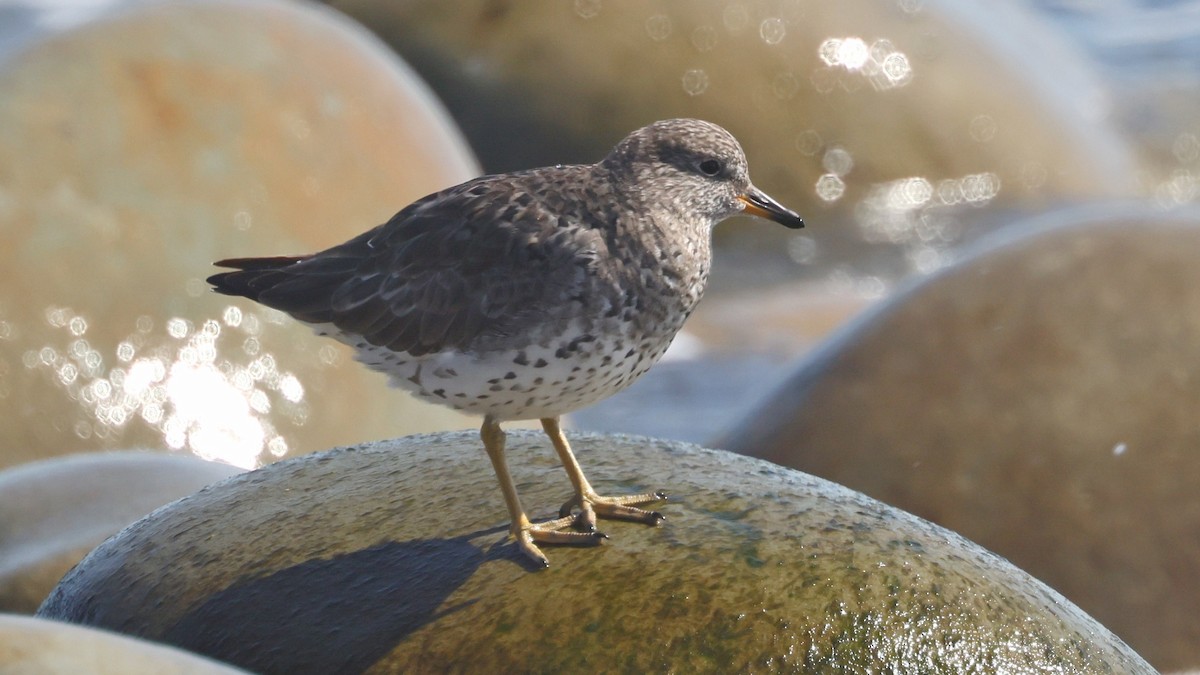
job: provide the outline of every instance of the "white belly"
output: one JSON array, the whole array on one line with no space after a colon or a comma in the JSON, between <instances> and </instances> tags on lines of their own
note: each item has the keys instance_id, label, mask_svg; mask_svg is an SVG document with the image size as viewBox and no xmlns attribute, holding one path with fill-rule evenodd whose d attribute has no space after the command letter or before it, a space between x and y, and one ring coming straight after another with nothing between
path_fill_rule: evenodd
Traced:
<instances>
[{"instance_id":1,"label":"white belly","mask_svg":"<svg viewBox=\"0 0 1200 675\"><path fill-rule=\"evenodd\" d=\"M638 340L632 338L595 340L577 344L573 351L564 351L569 342L565 339L515 352L475 354L452 351L413 357L339 335L331 325L312 326L319 334L332 336L352 346L359 361L389 376L391 383L410 392L419 398L471 414L490 416L499 421L557 417L599 401L627 387L657 362L670 344L671 336Z\"/></svg>"}]
</instances>

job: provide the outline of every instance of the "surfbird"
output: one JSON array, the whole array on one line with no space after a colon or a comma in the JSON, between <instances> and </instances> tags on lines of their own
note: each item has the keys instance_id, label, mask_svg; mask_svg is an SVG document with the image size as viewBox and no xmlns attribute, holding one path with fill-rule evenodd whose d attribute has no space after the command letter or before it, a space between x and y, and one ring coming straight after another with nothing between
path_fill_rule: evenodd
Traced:
<instances>
[{"instance_id":1,"label":"surfbird","mask_svg":"<svg viewBox=\"0 0 1200 675\"><path fill-rule=\"evenodd\" d=\"M711 263L711 233L717 222L741 213L767 218L791 228L803 227L802 219L750 183L744 151L732 135L717 125L690 118L654 122L628 135L598 164L549 167L478 178L419 199L383 224L332 248L311 255L221 260L216 265L237 270L208 278L218 293L246 297L282 311L355 349L357 358L419 398L483 417L481 437L503 492L518 548L538 565L549 565L536 543L595 544L604 536L596 531L596 516L658 524L663 515L637 507L666 498L662 492L611 497L599 496L586 479L560 427L560 416L605 398L630 385L661 357L704 293ZM539 418L570 478L575 493L553 521L532 523L523 509L504 457L505 437L500 422Z\"/></svg>"}]
</instances>

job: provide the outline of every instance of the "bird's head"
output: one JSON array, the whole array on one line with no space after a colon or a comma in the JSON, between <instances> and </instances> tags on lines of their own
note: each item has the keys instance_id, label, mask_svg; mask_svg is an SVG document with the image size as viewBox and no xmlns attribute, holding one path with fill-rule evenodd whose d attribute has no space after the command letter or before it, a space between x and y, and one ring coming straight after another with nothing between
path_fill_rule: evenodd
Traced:
<instances>
[{"instance_id":1,"label":"bird's head","mask_svg":"<svg viewBox=\"0 0 1200 675\"><path fill-rule=\"evenodd\" d=\"M637 130L621 141L601 164L615 174L648 205L669 208L683 214L700 216L714 225L729 216L744 213L772 220L793 229L803 227L803 219L754 186L750 181L745 154L737 140L728 132L715 124L695 119L672 119L657 122Z\"/></svg>"}]
</instances>

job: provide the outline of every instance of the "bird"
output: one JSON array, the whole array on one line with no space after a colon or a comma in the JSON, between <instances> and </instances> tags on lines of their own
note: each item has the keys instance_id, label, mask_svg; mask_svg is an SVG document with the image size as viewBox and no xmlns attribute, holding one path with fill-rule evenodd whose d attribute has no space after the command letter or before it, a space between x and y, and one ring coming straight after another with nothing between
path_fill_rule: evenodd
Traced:
<instances>
[{"instance_id":1,"label":"bird","mask_svg":"<svg viewBox=\"0 0 1200 675\"><path fill-rule=\"evenodd\" d=\"M483 417L480 437L500 485L510 518L509 530L520 552L536 566L550 566L538 543L596 545L606 536L595 529L598 516L657 525L665 516L640 507L666 499L664 491L608 497L599 495L587 480L561 427L561 416L626 389L659 359L702 297L710 272L713 227L728 217L747 213L794 229L805 226L801 217L750 183L745 152L732 134L716 124L696 119L668 119L632 131L597 164L553 166L479 177L414 201L383 224L328 249L308 255L234 258L214 263L230 270L207 278L217 293L244 297L283 312L354 349L356 358L420 399ZM534 524L525 513L506 462L504 422L538 419L567 472L574 493L554 519Z\"/></svg>"}]
</instances>

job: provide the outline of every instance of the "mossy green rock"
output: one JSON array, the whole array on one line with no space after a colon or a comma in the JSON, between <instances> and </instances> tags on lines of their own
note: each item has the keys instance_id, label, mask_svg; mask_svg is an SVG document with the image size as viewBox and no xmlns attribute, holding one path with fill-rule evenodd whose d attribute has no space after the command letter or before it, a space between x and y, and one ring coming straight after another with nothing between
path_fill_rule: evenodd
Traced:
<instances>
[{"instance_id":1,"label":"mossy green rock","mask_svg":"<svg viewBox=\"0 0 1200 675\"><path fill-rule=\"evenodd\" d=\"M509 543L500 492L475 434L461 432L411 437L292 459L226 480L156 512L101 545L65 578L38 612L41 616L89 624L172 644L260 672L400 672L466 670L545 672L617 670L881 672L1154 672L1134 652L1065 599L1002 559L941 528L821 479L757 460L676 443L624 437L575 436L575 449L598 490L607 494L666 488L673 498L661 507L668 519L659 527L603 521L610 540L591 548L546 547L553 567L535 572ZM567 482L545 438L531 431L510 434L509 458L526 506L540 516L567 496Z\"/></svg>"}]
</instances>

